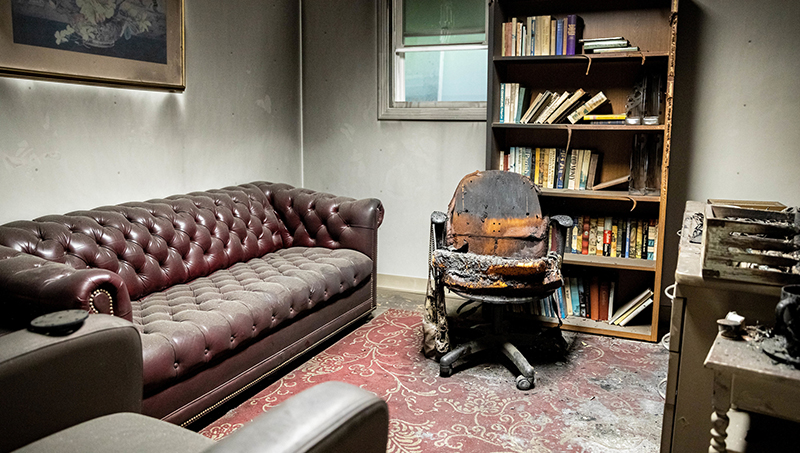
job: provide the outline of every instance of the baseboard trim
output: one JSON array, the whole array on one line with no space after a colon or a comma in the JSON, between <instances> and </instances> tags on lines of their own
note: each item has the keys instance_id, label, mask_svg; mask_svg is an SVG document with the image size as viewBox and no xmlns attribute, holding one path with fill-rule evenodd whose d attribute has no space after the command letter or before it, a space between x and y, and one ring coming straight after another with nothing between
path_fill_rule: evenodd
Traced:
<instances>
[{"instance_id":1,"label":"baseboard trim","mask_svg":"<svg viewBox=\"0 0 800 453\"><path fill-rule=\"evenodd\" d=\"M383 274L377 274L377 287L383 289L387 289L419 294L426 294L427 290L427 278L423 278Z\"/></svg>"}]
</instances>

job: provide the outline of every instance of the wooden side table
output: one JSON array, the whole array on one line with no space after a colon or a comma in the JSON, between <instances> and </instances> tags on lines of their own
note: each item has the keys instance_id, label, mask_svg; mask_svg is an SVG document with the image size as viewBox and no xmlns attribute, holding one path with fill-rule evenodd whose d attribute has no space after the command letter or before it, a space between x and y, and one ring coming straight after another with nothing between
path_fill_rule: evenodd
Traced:
<instances>
[{"instance_id":1,"label":"wooden side table","mask_svg":"<svg viewBox=\"0 0 800 453\"><path fill-rule=\"evenodd\" d=\"M800 422L800 371L793 366L775 362L761 351L760 341L754 340L748 341L727 339L718 334L703 365L714 372L713 408L711 438L709 453L726 452L726 440L729 421L727 413L730 408L767 415Z\"/></svg>"}]
</instances>

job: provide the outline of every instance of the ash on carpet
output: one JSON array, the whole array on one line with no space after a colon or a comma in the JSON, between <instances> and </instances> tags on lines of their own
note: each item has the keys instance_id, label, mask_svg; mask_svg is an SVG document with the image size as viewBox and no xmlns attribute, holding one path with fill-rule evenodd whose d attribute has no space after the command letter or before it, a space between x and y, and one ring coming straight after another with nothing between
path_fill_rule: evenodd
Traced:
<instances>
[{"instance_id":1,"label":"ash on carpet","mask_svg":"<svg viewBox=\"0 0 800 453\"><path fill-rule=\"evenodd\" d=\"M332 380L348 382L373 392L389 403L390 429L387 451L393 453L456 451L463 452L658 452L664 399L658 393L659 382L666 376L668 351L660 345L600 336L564 333L569 346L564 362L536 363L536 387L528 391L516 390L515 375L500 364L484 364L456 371L450 378L440 378L437 363L421 354L421 313L390 308L271 385L251 399L200 431L209 438L220 439L290 396L319 383Z\"/></svg>"}]
</instances>

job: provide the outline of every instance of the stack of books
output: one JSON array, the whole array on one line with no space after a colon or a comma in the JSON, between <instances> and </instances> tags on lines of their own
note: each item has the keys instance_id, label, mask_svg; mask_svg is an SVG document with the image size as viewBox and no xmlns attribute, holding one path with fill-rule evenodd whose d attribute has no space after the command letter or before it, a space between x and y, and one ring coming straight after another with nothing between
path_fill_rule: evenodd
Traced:
<instances>
[{"instance_id":1,"label":"stack of books","mask_svg":"<svg viewBox=\"0 0 800 453\"><path fill-rule=\"evenodd\" d=\"M628 40L623 37L610 37L606 38L596 38L582 39L578 40L583 44L584 53L593 53L597 54L601 53L624 52L637 51L640 49L636 46L632 46Z\"/></svg>"}]
</instances>

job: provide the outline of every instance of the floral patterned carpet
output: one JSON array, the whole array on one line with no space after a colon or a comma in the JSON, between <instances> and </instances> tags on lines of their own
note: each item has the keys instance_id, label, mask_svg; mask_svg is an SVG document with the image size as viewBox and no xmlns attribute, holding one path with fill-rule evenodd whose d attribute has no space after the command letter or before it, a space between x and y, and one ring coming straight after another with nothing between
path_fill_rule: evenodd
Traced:
<instances>
[{"instance_id":1,"label":"floral patterned carpet","mask_svg":"<svg viewBox=\"0 0 800 453\"><path fill-rule=\"evenodd\" d=\"M290 396L321 382L336 380L358 385L375 393L387 401L390 411L389 453L401 453L453 451L466 452L657 452L659 448L663 400L656 389L666 374L668 352L661 345L591 335L564 333L570 349L564 362L536 363L536 387L526 392L515 389L515 376L502 365L489 363L455 371L450 378L439 378L438 364L421 355L421 313L389 309L271 385L259 394L200 431L204 436L220 439Z\"/></svg>"}]
</instances>

